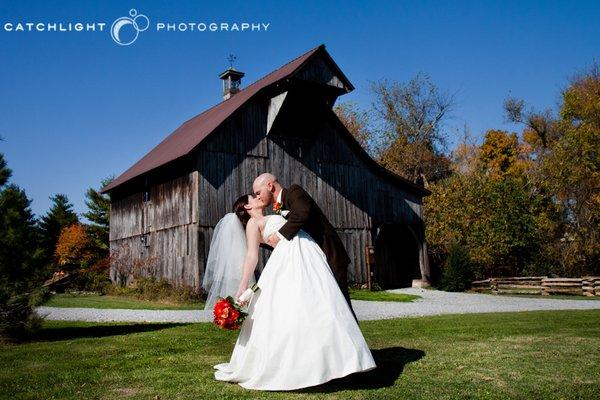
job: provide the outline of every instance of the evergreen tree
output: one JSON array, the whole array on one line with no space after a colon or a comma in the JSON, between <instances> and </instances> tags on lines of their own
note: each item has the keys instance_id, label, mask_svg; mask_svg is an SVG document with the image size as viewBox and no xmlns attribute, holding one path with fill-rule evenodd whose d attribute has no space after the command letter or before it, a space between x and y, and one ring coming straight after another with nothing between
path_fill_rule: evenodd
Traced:
<instances>
[{"instance_id":1,"label":"evergreen tree","mask_svg":"<svg viewBox=\"0 0 600 400\"><path fill-rule=\"evenodd\" d=\"M37 247L38 243L35 225L36 221L30 209L30 201L23 190L13 183L0 190L0 276L2 280L1 285L13 293L26 290L32 287L42 279L40 267L42 255Z\"/></svg>"},{"instance_id":2,"label":"evergreen tree","mask_svg":"<svg viewBox=\"0 0 600 400\"><path fill-rule=\"evenodd\" d=\"M0 153L0 188L5 185L12 174L12 172L7 166L6 162L2 153Z\"/></svg>"},{"instance_id":3,"label":"evergreen tree","mask_svg":"<svg viewBox=\"0 0 600 400\"><path fill-rule=\"evenodd\" d=\"M36 226L37 222L30 208L30 201L23 190L15 184L7 184L12 172L7 168L4 156L0 152L0 335L6 335L19 338L38 329L41 324L41 318L34 312L33 307L46 300L47 293L38 289L43 279L43 252L39 247L39 238ZM36 291L38 295L31 295Z\"/></svg>"},{"instance_id":4,"label":"evergreen tree","mask_svg":"<svg viewBox=\"0 0 600 400\"><path fill-rule=\"evenodd\" d=\"M14 184L6 184L12 172L6 165L3 154L0 153L0 204L0 285L4 293L14 293L31 288L41 279L40 272L40 262L41 256L38 246L38 238L35 226L37 222L30 208L31 201L27 198L25 191Z\"/></svg>"},{"instance_id":5,"label":"evergreen tree","mask_svg":"<svg viewBox=\"0 0 600 400\"><path fill-rule=\"evenodd\" d=\"M104 195L94 188L89 188L86 192L86 199L85 203L89 210L82 215L92 223L87 225L87 233L91 238L96 249L99 258L103 258L109 255L109 225L110 199L108 195ZM114 176L102 180L100 188L104 187L114 180Z\"/></svg>"},{"instance_id":6,"label":"evergreen tree","mask_svg":"<svg viewBox=\"0 0 600 400\"><path fill-rule=\"evenodd\" d=\"M62 229L75 223L79 222L78 216L72 209L72 204L70 204L66 195L62 194L57 194L49 198L54 202L51 209L46 215L42 217L39 223L39 227L41 235L42 246L44 250L47 262L52 263L53 259L53 255Z\"/></svg>"},{"instance_id":7,"label":"evergreen tree","mask_svg":"<svg viewBox=\"0 0 600 400\"><path fill-rule=\"evenodd\" d=\"M470 288L473 277L472 264L467 251L460 245L456 243L452 243L449 247L448 255L446 260L440 285L441 290L456 292L461 292Z\"/></svg>"}]
</instances>

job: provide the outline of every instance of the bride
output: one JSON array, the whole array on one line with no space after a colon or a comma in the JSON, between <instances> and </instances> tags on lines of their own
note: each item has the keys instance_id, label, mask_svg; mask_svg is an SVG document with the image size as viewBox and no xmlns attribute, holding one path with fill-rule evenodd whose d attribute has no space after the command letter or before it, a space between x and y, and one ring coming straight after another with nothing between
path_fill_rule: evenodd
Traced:
<instances>
[{"instance_id":1,"label":"bride","mask_svg":"<svg viewBox=\"0 0 600 400\"><path fill-rule=\"evenodd\" d=\"M283 239L276 245L257 282L259 288L248 301L248 316L242 325L229 362L215 365L215 379L237 383L246 389L269 390L291 390L313 386L354 373L373 370L376 366L368 346L327 262L326 256L316 242L301 229L291 241ZM234 212L245 231L246 242L242 273L235 299L239 297L251 284L258 259L259 245L267 242L267 238L287 222L281 215L263 216L263 204L251 194L239 198L234 205Z\"/></svg>"}]
</instances>

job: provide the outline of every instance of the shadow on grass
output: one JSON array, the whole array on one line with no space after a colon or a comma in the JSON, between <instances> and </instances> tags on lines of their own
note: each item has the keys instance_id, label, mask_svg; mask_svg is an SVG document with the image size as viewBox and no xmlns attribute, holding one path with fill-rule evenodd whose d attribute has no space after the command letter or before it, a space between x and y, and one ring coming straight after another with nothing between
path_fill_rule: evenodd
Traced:
<instances>
[{"instance_id":1,"label":"shadow on grass","mask_svg":"<svg viewBox=\"0 0 600 400\"><path fill-rule=\"evenodd\" d=\"M426 355L424 351L417 349L409 349L401 347L392 347L388 348L372 350L371 351L377 366L374 370L362 373L355 373L342 378L332 380L321 385L294 391L298 393L327 393L345 390L356 390L373 389L393 386L395 382L402 373L405 365L420 359Z\"/></svg>"},{"instance_id":2,"label":"shadow on grass","mask_svg":"<svg viewBox=\"0 0 600 400\"><path fill-rule=\"evenodd\" d=\"M26 341L32 342L43 341L57 341L82 338L97 338L110 336L123 335L142 332L155 331L189 324L187 323L135 323L133 324L103 325L63 327L51 327L43 328Z\"/></svg>"}]
</instances>

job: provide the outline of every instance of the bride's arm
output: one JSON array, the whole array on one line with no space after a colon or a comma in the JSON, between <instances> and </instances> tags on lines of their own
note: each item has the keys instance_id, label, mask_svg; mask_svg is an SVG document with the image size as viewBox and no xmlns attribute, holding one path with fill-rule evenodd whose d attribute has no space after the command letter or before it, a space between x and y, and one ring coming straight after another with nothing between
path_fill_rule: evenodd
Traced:
<instances>
[{"instance_id":1,"label":"bride's arm","mask_svg":"<svg viewBox=\"0 0 600 400\"><path fill-rule=\"evenodd\" d=\"M260 242L260 234L258 221L254 218L251 218L248 222L246 227L247 251L243 265L242 276L239 288L235 296L236 301L242 293L247 289L251 277L252 277L258 261L259 248Z\"/></svg>"}]
</instances>

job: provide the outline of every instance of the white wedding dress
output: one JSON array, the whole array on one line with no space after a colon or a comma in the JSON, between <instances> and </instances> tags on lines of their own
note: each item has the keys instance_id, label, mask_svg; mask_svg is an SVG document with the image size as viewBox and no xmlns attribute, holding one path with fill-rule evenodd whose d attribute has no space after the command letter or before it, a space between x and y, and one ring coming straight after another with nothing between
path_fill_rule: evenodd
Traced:
<instances>
[{"instance_id":1,"label":"white wedding dress","mask_svg":"<svg viewBox=\"0 0 600 400\"><path fill-rule=\"evenodd\" d=\"M229 362L215 365L215 379L237 383L246 389L271 390L292 390L316 385L357 372L372 370L376 367L373 357L327 262L326 256L315 241L301 229L291 241L283 239L277 244L263 270L257 284L260 289L254 293L248 305L248 316L242 326ZM287 222L281 215L270 215L267 220L262 235L267 238Z\"/></svg>"}]
</instances>

